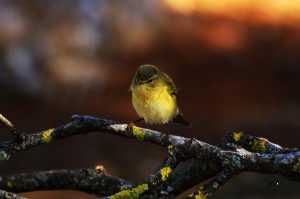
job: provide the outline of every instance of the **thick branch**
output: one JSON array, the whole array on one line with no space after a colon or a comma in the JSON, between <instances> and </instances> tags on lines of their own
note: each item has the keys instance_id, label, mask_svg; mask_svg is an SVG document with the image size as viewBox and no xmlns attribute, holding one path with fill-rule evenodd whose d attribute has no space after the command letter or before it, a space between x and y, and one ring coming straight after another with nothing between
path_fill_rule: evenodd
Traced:
<instances>
[{"instance_id":1,"label":"thick branch","mask_svg":"<svg viewBox=\"0 0 300 199\"><path fill-rule=\"evenodd\" d=\"M101 196L107 196L112 195L112 198L118 198L125 195L129 197L133 196L146 198L165 197L173 197L185 190L211 177L216 176L212 182L207 184L206 188L201 190L209 190L203 193L213 193L216 189L210 189L216 182L221 185L234 176L235 172L231 173L233 175L224 175L224 173L228 174L228 167L233 171L240 171L238 172L250 171L273 174L280 174L291 180L300 181L300 151L297 149L285 149L265 139L237 133L231 134L223 138L219 146L213 146L195 139L166 134L159 132L134 126L130 129L127 124L120 124L113 121L86 116L73 116L71 122L56 128L51 129L36 133L22 135L24 139L18 142L14 141L0 144L0 160L8 159L15 153L34 147L74 135L95 132L102 132L149 142L166 148L168 152L166 159L149 177L145 179L144 183L134 187L131 183L126 182L128 190L123 190L124 187L117 187L115 192L106 193L102 192L101 186L96 187L99 190L85 190L80 184L84 181L72 181L80 187L68 187L71 189L81 190L91 193L99 194ZM184 160L192 160L190 164L185 165L182 169L174 170L177 165ZM48 189L57 189L57 185L51 184ZM33 187L37 190L43 189L43 187ZM68 183L63 181L66 188Z\"/></svg>"},{"instance_id":2,"label":"thick branch","mask_svg":"<svg viewBox=\"0 0 300 199\"><path fill-rule=\"evenodd\" d=\"M167 181L162 184L155 189L147 193L147 194L141 197L144 199L169 198L173 198L178 195L205 180L211 178L217 174L221 166L222 165L208 163L207 161L193 160L183 167L174 171L175 172L171 173Z\"/></svg>"},{"instance_id":3,"label":"thick branch","mask_svg":"<svg viewBox=\"0 0 300 199\"><path fill-rule=\"evenodd\" d=\"M78 170L67 170L47 171L27 173L10 175L5 175L1 176L0 184L1 188L7 191L18 192L24 192L40 190L74 190L83 191L87 193L91 193L95 194L99 196L104 196L111 195L124 189L132 188L134 184L124 180L109 175L102 171L97 170L93 169L80 169Z\"/></svg>"},{"instance_id":4,"label":"thick branch","mask_svg":"<svg viewBox=\"0 0 300 199\"><path fill-rule=\"evenodd\" d=\"M27 199L24 197L22 197L10 192L5 191L1 190L0 191L0 198L3 199Z\"/></svg>"}]
</instances>

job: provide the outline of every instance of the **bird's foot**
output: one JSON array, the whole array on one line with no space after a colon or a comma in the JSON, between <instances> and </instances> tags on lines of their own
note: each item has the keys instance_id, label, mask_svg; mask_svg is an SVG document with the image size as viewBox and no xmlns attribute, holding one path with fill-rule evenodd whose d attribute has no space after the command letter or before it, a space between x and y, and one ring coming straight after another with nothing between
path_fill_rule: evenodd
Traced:
<instances>
[{"instance_id":1,"label":"bird's foot","mask_svg":"<svg viewBox=\"0 0 300 199\"><path fill-rule=\"evenodd\" d=\"M137 125L133 122L129 123L128 126L129 130L130 130L135 126Z\"/></svg>"}]
</instances>

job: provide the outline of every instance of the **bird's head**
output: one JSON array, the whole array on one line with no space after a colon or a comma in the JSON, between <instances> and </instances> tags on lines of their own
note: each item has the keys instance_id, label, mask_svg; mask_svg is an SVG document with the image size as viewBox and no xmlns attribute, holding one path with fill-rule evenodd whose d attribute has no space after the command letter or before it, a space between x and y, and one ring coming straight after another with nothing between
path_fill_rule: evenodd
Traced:
<instances>
[{"instance_id":1,"label":"bird's head","mask_svg":"<svg viewBox=\"0 0 300 199\"><path fill-rule=\"evenodd\" d=\"M147 65L141 65L138 69L134 78L133 83L135 85L148 84L152 82L158 78L160 73L161 73L159 69L153 65L145 64Z\"/></svg>"}]
</instances>

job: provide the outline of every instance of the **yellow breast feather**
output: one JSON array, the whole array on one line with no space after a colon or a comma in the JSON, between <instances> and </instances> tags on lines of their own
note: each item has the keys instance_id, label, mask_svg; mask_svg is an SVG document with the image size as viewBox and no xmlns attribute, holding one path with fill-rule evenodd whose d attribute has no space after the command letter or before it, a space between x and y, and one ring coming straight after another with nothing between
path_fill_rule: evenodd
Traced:
<instances>
[{"instance_id":1,"label":"yellow breast feather","mask_svg":"<svg viewBox=\"0 0 300 199\"><path fill-rule=\"evenodd\" d=\"M139 116L144 118L147 123L166 123L170 121L178 112L176 101L176 96L171 96L166 85L162 85L154 87L150 87L146 85L139 85L141 86L131 88L132 92L132 101L133 105Z\"/></svg>"}]
</instances>

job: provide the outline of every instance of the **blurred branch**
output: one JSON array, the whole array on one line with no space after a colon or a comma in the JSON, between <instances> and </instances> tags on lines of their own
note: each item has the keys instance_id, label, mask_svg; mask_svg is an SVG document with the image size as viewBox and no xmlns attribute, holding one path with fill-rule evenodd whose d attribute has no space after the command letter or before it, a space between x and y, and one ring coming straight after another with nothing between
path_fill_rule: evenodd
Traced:
<instances>
[{"instance_id":1,"label":"blurred branch","mask_svg":"<svg viewBox=\"0 0 300 199\"><path fill-rule=\"evenodd\" d=\"M75 190L82 191L87 193L96 194L99 196L103 196L110 195L123 189L133 188L134 184L124 180L108 175L105 171L101 170L93 169L80 169L78 170L67 170L47 171L27 173L20 174L6 175L2 175L0 179L0 184L1 188L7 191L20 192L26 192L38 190Z\"/></svg>"},{"instance_id":2,"label":"blurred branch","mask_svg":"<svg viewBox=\"0 0 300 199\"><path fill-rule=\"evenodd\" d=\"M0 198L5 199L27 199L25 197L21 197L13 193L1 190L0 191Z\"/></svg>"},{"instance_id":3,"label":"blurred branch","mask_svg":"<svg viewBox=\"0 0 300 199\"><path fill-rule=\"evenodd\" d=\"M29 134L24 134L22 139L18 142L14 141L2 143L0 146L0 160L5 160L10 158L14 154L24 150L71 136L79 134L84 134L92 132L102 132L135 139L152 143L166 148L167 152L167 156L160 166L142 183L136 186L132 183L111 177L111 179L115 179L117 183L114 185L110 184L110 189L105 188L105 182L102 178L107 177L103 172L93 173L101 176L90 181L88 175L81 175L92 171L88 170L74 171L40 172L28 174L12 175L10 179L13 185L17 183L15 176L28 181L22 183L27 185L18 187L12 186L7 186L2 189L15 192L51 189L74 189L96 194L101 197L120 198L164 198L174 197L182 192L199 183L210 178L214 177L211 181L201 187L198 192L190 195L187 197L196 198L201 197L208 198L225 183L239 173L247 171L258 172L268 174L280 174L287 179L300 182L300 151L297 149L285 149L271 142L264 138L255 137L241 133L234 133L226 135L217 146L210 145L193 138L187 138L163 133L135 126L130 127L126 124L121 124L113 121L87 116L80 116L74 115L70 123L58 127L35 133ZM178 164L186 160L192 160L180 169L174 171ZM52 183L46 179L54 175L59 179L52 181L61 183ZM37 186L29 186L30 184L37 185L34 179L38 179L41 185ZM80 180L76 176L78 171L80 174ZM91 189L95 183L99 185ZM45 178L39 178L43 174ZM64 180L58 180L62 177Z\"/></svg>"}]
</instances>

